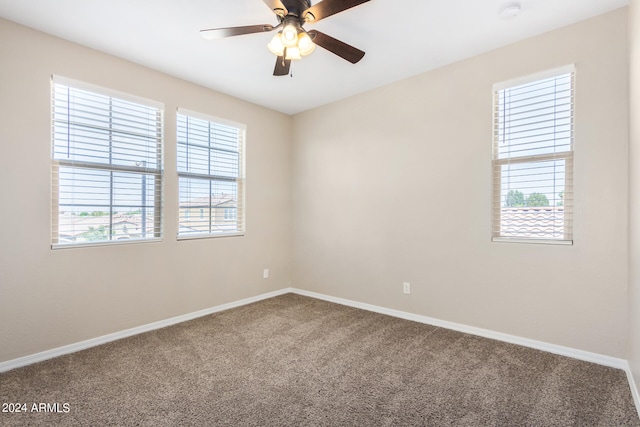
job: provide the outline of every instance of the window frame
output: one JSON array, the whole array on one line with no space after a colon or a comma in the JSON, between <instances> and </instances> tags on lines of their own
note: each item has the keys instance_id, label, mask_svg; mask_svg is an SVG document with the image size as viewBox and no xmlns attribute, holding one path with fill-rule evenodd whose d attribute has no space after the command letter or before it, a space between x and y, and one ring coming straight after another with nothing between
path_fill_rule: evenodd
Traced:
<instances>
[{"instance_id":1,"label":"window frame","mask_svg":"<svg viewBox=\"0 0 640 427\"><path fill-rule=\"evenodd\" d=\"M247 126L244 124L179 107L176 113L176 168L178 179L177 228L176 235L177 240L188 240L244 236L246 232L246 142ZM180 117L189 118L207 122L211 125L215 125L234 128L238 131L238 149L234 153L238 155L237 175L233 177L224 177L211 173L207 174L180 170L181 147L186 145L181 142L180 133ZM209 202L209 206L197 207L204 210L205 218L208 210L209 232L197 232L185 234L180 232L182 226L181 217L182 204L180 200L182 195L180 185L181 178L188 178L212 182L232 182L236 184L236 208L223 206L216 208ZM216 218L214 209L221 209L220 215L223 223L235 222L236 228L232 231L212 231L212 225ZM228 209L233 209L237 212L233 219L227 219L227 214ZM216 151L211 145L214 140L210 139L208 151ZM199 216L203 213L199 211Z\"/></svg>"},{"instance_id":2,"label":"window frame","mask_svg":"<svg viewBox=\"0 0 640 427\"><path fill-rule=\"evenodd\" d=\"M163 214L164 198L164 104L159 102L104 87L56 75L51 75L51 178L51 249L60 249L159 242L163 240L163 232L164 218ZM137 105L156 110L156 136L157 144L155 153L157 168L136 165L130 166L112 163L113 145L109 145L109 163L95 162L56 158L56 123L71 125L70 120L64 121L56 119L56 89L58 85L74 90L82 91L115 100ZM91 241L75 243L71 242L65 243L60 243L60 196L61 168L70 168L84 171L109 172L112 177L109 186L109 209L111 213L109 223L110 230L114 228L113 217L113 210L117 207L114 201L115 197L114 192L113 174L117 173L136 174L141 175L143 186L146 181L146 177L150 176L154 181L152 186L154 195L153 212L153 236L129 239L112 239ZM110 126L109 131L109 139L113 138L113 133L120 133ZM145 224L146 218L140 224Z\"/></svg>"},{"instance_id":3,"label":"window frame","mask_svg":"<svg viewBox=\"0 0 640 427\"><path fill-rule=\"evenodd\" d=\"M575 141L575 104L576 70L575 64L570 64L565 66L552 69L495 84L492 89L493 103L492 117L493 121L492 156L492 210L491 241L496 242L561 245L573 245L574 241L573 228L574 212L573 185ZM499 137L498 133L499 111L499 91L562 76L567 74L571 74L570 150L544 154L499 158ZM506 236L500 235L503 211L502 200L502 175L498 171L505 165L529 164L539 162L559 161L564 161L564 177L565 187L564 194L566 195L566 187L570 188L569 199L563 200L563 206L564 234L563 238L535 238L523 236Z\"/></svg>"}]
</instances>

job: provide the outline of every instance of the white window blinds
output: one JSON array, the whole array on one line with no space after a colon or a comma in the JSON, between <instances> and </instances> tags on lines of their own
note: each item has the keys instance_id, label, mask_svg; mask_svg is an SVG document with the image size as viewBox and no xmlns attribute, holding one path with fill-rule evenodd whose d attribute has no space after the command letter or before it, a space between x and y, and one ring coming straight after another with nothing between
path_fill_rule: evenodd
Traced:
<instances>
[{"instance_id":1,"label":"white window blinds","mask_svg":"<svg viewBox=\"0 0 640 427\"><path fill-rule=\"evenodd\" d=\"M572 243L573 207L573 151L574 73L573 67L568 67L518 82L494 86L493 191L493 240L523 240L531 242Z\"/></svg>"},{"instance_id":2,"label":"white window blinds","mask_svg":"<svg viewBox=\"0 0 640 427\"><path fill-rule=\"evenodd\" d=\"M245 127L185 110L179 110L177 117L177 167L179 179L179 190L178 237L185 238L233 235L240 235L244 233L244 161Z\"/></svg>"},{"instance_id":3,"label":"white window blinds","mask_svg":"<svg viewBox=\"0 0 640 427\"><path fill-rule=\"evenodd\" d=\"M163 175L162 142L162 105L71 80L54 77L52 89L52 247L74 245L158 239L162 236L162 179Z\"/></svg>"}]
</instances>

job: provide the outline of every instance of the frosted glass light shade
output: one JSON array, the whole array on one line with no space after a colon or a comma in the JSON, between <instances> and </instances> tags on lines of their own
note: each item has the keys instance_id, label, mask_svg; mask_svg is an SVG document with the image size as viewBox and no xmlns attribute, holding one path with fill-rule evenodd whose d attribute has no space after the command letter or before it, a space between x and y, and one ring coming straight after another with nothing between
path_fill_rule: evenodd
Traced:
<instances>
[{"instance_id":1,"label":"frosted glass light shade","mask_svg":"<svg viewBox=\"0 0 640 427\"><path fill-rule=\"evenodd\" d=\"M280 32L275 35L267 46L270 51L277 56L282 56L284 53L285 46L282 42L281 36L281 32Z\"/></svg>"},{"instance_id":2,"label":"frosted glass light shade","mask_svg":"<svg viewBox=\"0 0 640 427\"><path fill-rule=\"evenodd\" d=\"M300 50L296 47L287 47L285 55L285 59L295 60L300 59L301 59Z\"/></svg>"},{"instance_id":3,"label":"frosted glass light shade","mask_svg":"<svg viewBox=\"0 0 640 427\"><path fill-rule=\"evenodd\" d=\"M298 47L300 55L304 56L308 55L314 51L315 45L311 39L311 37L305 32L301 32L298 37Z\"/></svg>"},{"instance_id":4,"label":"frosted glass light shade","mask_svg":"<svg viewBox=\"0 0 640 427\"><path fill-rule=\"evenodd\" d=\"M296 26L290 23L290 24L285 25L284 29L283 29L281 38L283 43L285 47L290 48L296 47L298 42L298 32Z\"/></svg>"}]
</instances>

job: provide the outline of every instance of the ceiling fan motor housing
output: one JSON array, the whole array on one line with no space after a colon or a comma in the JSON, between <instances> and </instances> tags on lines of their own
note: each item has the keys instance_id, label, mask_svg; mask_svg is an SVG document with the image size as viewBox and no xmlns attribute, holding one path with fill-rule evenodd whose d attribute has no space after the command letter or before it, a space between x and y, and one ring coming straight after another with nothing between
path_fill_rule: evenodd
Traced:
<instances>
[{"instance_id":1,"label":"ceiling fan motor housing","mask_svg":"<svg viewBox=\"0 0 640 427\"><path fill-rule=\"evenodd\" d=\"M282 3L287 9L288 13L287 16L294 16L302 20L305 18L301 14L312 6L310 0L283 0Z\"/></svg>"}]
</instances>

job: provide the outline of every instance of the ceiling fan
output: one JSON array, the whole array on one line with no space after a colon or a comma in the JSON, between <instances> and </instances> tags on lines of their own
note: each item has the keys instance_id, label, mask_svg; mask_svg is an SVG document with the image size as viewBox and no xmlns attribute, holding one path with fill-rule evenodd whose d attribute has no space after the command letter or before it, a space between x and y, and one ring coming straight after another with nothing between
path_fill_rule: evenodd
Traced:
<instances>
[{"instance_id":1,"label":"ceiling fan","mask_svg":"<svg viewBox=\"0 0 640 427\"><path fill-rule=\"evenodd\" d=\"M201 30L200 32L203 37L210 40L255 33L270 32L277 29L282 28L273 38L267 46L277 57L273 75L278 76L289 75L291 60L298 59L311 53L317 45L329 51L354 64L361 60L365 54L365 52L323 33L316 30L307 31L302 27L306 23L315 23L325 18L367 2L371 0L323 0L311 7L311 0L263 0L277 16L279 23L275 26L267 24Z\"/></svg>"}]
</instances>

